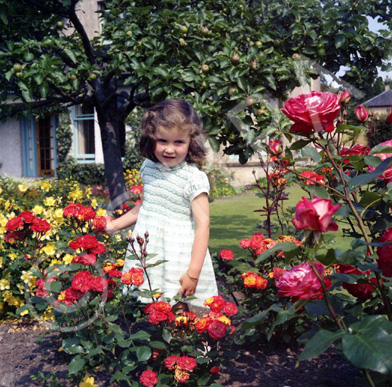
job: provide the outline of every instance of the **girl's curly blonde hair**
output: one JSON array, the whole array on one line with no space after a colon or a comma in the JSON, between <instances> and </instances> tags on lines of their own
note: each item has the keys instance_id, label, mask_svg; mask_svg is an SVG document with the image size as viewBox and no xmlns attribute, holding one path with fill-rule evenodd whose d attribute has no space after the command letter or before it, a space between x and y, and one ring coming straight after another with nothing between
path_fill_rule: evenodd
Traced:
<instances>
[{"instance_id":1,"label":"girl's curly blonde hair","mask_svg":"<svg viewBox=\"0 0 392 387\"><path fill-rule=\"evenodd\" d=\"M154 153L156 144L155 135L156 129L159 127L167 129L177 128L182 131L186 131L190 136L190 143L187 156L186 161L200 165L206 157L206 149L204 143L204 134L200 120L195 110L189 102L181 99L168 99L150 108L144 115L142 121L142 136L140 142L140 155L156 162L158 161Z\"/></svg>"}]
</instances>

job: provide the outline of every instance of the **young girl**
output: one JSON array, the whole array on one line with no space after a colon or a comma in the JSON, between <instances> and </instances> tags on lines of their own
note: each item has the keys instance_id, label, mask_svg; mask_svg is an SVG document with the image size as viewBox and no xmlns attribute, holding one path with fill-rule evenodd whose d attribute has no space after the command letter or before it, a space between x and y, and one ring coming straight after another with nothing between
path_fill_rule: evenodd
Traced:
<instances>
[{"instance_id":1,"label":"young girl","mask_svg":"<svg viewBox=\"0 0 392 387\"><path fill-rule=\"evenodd\" d=\"M198 297L190 302L194 306L202 306L206 298L218 295L216 282L211 259L208 251L209 231L209 205L208 201L209 185L206 174L198 169L195 164L200 164L205 157L206 153L203 143L201 123L193 107L185 100L171 99L162 102L148 110L145 114L142 121L141 155L147 158L141 166L140 173L144 185L141 203L123 216L109 222L106 229L108 233L123 229L136 223L133 233L134 238L139 234L142 238L145 232L149 231L149 242L146 252L157 255L148 263L163 259L169 261L147 269L153 289L158 289L163 293L162 297L173 297L178 294ZM136 262L126 258L124 273L134 266ZM146 280L142 288L148 288Z\"/></svg>"}]
</instances>

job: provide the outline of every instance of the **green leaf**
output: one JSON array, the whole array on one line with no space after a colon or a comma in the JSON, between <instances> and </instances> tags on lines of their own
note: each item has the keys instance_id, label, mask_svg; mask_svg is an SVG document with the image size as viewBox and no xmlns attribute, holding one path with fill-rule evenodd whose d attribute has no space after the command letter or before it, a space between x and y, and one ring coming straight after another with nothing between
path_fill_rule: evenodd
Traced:
<instances>
[{"instance_id":1,"label":"green leaf","mask_svg":"<svg viewBox=\"0 0 392 387\"><path fill-rule=\"evenodd\" d=\"M312 186L308 186L310 193L311 191L312 196L316 195L320 198L324 198L328 199L329 197L329 195L326 189L322 187Z\"/></svg>"},{"instance_id":2,"label":"green leaf","mask_svg":"<svg viewBox=\"0 0 392 387\"><path fill-rule=\"evenodd\" d=\"M169 330L165 328L164 327L162 336L164 340L168 343L170 343L170 342L172 338L172 336Z\"/></svg>"},{"instance_id":3,"label":"green leaf","mask_svg":"<svg viewBox=\"0 0 392 387\"><path fill-rule=\"evenodd\" d=\"M364 192L361 198L360 203L363 207L374 206L380 201L381 201L381 195L375 192L369 191L365 191L367 192Z\"/></svg>"},{"instance_id":4,"label":"green leaf","mask_svg":"<svg viewBox=\"0 0 392 387\"><path fill-rule=\"evenodd\" d=\"M371 182L376 179L379 175L382 175L385 170L389 168L389 167L392 162L392 157L390 157L384 160L383 160L381 164L372 172L359 175L351 179L348 183L351 186L355 186L353 187L365 185Z\"/></svg>"},{"instance_id":5,"label":"green leaf","mask_svg":"<svg viewBox=\"0 0 392 387\"><path fill-rule=\"evenodd\" d=\"M378 145L374 147L373 147L370 152L369 155L380 154L385 154L392 153L392 147L388 145Z\"/></svg>"},{"instance_id":6,"label":"green leaf","mask_svg":"<svg viewBox=\"0 0 392 387\"><path fill-rule=\"evenodd\" d=\"M316 163L320 161L321 159L321 157L317 150L312 146L308 146L308 147L302 149L301 152L301 153L304 157L308 157L312 159Z\"/></svg>"},{"instance_id":7,"label":"green leaf","mask_svg":"<svg viewBox=\"0 0 392 387\"><path fill-rule=\"evenodd\" d=\"M302 139L293 143L290 147L291 150L298 150L303 148L311 142L311 140L306 140Z\"/></svg>"},{"instance_id":8,"label":"green leaf","mask_svg":"<svg viewBox=\"0 0 392 387\"><path fill-rule=\"evenodd\" d=\"M320 329L307 343L304 349L301 353L298 358L299 361L309 360L318 356L324 352L331 345L337 340L344 336L345 332L344 331L332 332L325 330Z\"/></svg>"},{"instance_id":9,"label":"green leaf","mask_svg":"<svg viewBox=\"0 0 392 387\"><path fill-rule=\"evenodd\" d=\"M135 340L149 340L151 336L149 333L143 330L141 330L137 332L136 333L131 335L130 338L130 339Z\"/></svg>"},{"instance_id":10,"label":"green leaf","mask_svg":"<svg viewBox=\"0 0 392 387\"><path fill-rule=\"evenodd\" d=\"M368 165L369 165L375 168L383 161L378 157L376 156L365 156L364 158L364 162Z\"/></svg>"},{"instance_id":11,"label":"green leaf","mask_svg":"<svg viewBox=\"0 0 392 387\"><path fill-rule=\"evenodd\" d=\"M342 47L344 45L345 41L345 35L343 34L338 34L335 38L335 47L338 49Z\"/></svg>"},{"instance_id":12,"label":"green leaf","mask_svg":"<svg viewBox=\"0 0 392 387\"><path fill-rule=\"evenodd\" d=\"M68 369L69 374L75 374L77 373L84 367L85 363L85 359L83 358L79 355L78 355L74 357L69 364Z\"/></svg>"},{"instance_id":13,"label":"green leaf","mask_svg":"<svg viewBox=\"0 0 392 387\"><path fill-rule=\"evenodd\" d=\"M139 362L144 362L150 359L150 358L152 354L151 349L147 346L141 346L139 347L138 347L136 352L137 358Z\"/></svg>"},{"instance_id":14,"label":"green leaf","mask_svg":"<svg viewBox=\"0 0 392 387\"><path fill-rule=\"evenodd\" d=\"M30 61L34 59L34 55L33 54L29 52L25 52L24 55L24 60L26 61Z\"/></svg>"},{"instance_id":15,"label":"green leaf","mask_svg":"<svg viewBox=\"0 0 392 387\"><path fill-rule=\"evenodd\" d=\"M161 349L167 348L166 347L166 345L164 343L157 341L152 341L149 343L152 348Z\"/></svg>"},{"instance_id":16,"label":"green leaf","mask_svg":"<svg viewBox=\"0 0 392 387\"><path fill-rule=\"evenodd\" d=\"M388 321L382 316L365 316L360 322L352 324L349 329L349 332L343 337L342 342L343 352L347 359L357 367L361 368L370 369L385 374L392 372L392 338L391 334L392 328L392 323Z\"/></svg>"},{"instance_id":17,"label":"green leaf","mask_svg":"<svg viewBox=\"0 0 392 387\"><path fill-rule=\"evenodd\" d=\"M75 54L72 50L68 49L64 49L65 54L71 59L73 63L77 63L77 59Z\"/></svg>"},{"instance_id":18,"label":"green leaf","mask_svg":"<svg viewBox=\"0 0 392 387\"><path fill-rule=\"evenodd\" d=\"M282 251L286 252L287 251L291 251L297 249L298 247L295 243L289 242L282 242L275 245L275 246L270 249L266 250L264 253L259 256L255 262L257 264L263 261L278 251Z\"/></svg>"},{"instance_id":19,"label":"green leaf","mask_svg":"<svg viewBox=\"0 0 392 387\"><path fill-rule=\"evenodd\" d=\"M0 16L0 18L5 25L8 25L8 21L7 14L3 13L1 13Z\"/></svg>"},{"instance_id":20,"label":"green leaf","mask_svg":"<svg viewBox=\"0 0 392 387\"><path fill-rule=\"evenodd\" d=\"M214 137L209 136L208 139L210 145L213 151L217 153L218 151L219 153L220 145L220 144L218 140Z\"/></svg>"}]
</instances>

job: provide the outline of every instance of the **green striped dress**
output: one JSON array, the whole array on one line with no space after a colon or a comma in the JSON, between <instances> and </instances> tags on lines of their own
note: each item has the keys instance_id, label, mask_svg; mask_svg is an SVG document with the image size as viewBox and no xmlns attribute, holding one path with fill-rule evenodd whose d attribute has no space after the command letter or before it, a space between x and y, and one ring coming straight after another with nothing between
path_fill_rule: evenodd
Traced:
<instances>
[{"instance_id":1,"label":"green striped dress","mask_svg":"<svg viewBox=\"0 0 392 387\"><path fill-rule=\"evenodd\" d=\"M147 159L143 164L140 171L143 184L143 203L138 215L138 219L133 232L134 239L138 235L144 238L145 231L149 232L149 243L147 247L148 254L157 254L147 263L153 263L164 258L168 262L149 268L148 272L153 289L163 292L163 297L173 298L180 289L179 279L187 270L190 263L195 233L195 227L191 209L191 201L201 193L209 193L209 183L206 174L198 169L195 165L184 161L176 166L171 168ZM206 298L218 295L217 287L210 254L207 252L195 295L196 299L190 301L189 303L196 306L202 306ZM135 260L127 259L124 268L125 272L135 265ZM148 284L146 280L141 289L148 289ZM149 303L150 300L141 299Z\"/></svg>"}]
</instances>

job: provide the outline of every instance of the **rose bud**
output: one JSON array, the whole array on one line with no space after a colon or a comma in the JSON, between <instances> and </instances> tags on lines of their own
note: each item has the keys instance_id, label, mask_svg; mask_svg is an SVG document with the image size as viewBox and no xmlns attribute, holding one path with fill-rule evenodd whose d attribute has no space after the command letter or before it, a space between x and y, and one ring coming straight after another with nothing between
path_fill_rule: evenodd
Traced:
<instances>
[{"instance_id":1,"label":"rose bud","mask_svg":"<svg viewBox=\"0 0 392 387\"><path fill-rule=\"evenodd\" d=\"M269 149L271 153L272 154L277 156L281 154L283 151L282 142L281 140L277 140L271 139L269 142Z\"/></svg>"},{"instance_id":2,"label":"rose bud","mask_svg":"<svg viewBox=\"0 0 392 387\"><path fill-rule=\"evenodd\" d=\"M360 122L364 122L366 121L368 117L368 113L363 105L358 105L358 106L354 108L354 114L356 119Z\"/></svg>"},{"instance_id":3,"label":"rose bud","mask_svg":"<svg viewBox=\"0 0 392 387\"><path fill-rule=\"evenodd\" d=\"M345 106L347 106L351 98L350 92L349 90L345 90L344 92L340 94L340 103Z\"/></svg>"}]
</instances>

